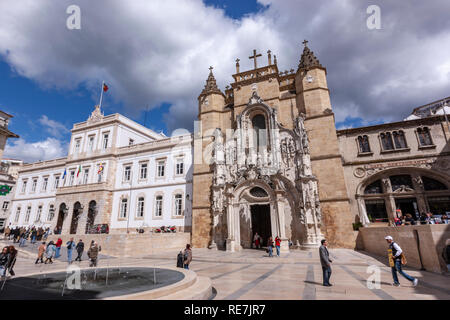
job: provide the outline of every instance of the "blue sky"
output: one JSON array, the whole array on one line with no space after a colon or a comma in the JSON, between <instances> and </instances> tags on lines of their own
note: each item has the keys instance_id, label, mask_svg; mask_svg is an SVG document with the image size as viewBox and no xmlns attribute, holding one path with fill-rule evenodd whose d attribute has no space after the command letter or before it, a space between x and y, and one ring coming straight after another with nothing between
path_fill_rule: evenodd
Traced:
<instances>
[{"instance_id":1,"label":"blue sky","mask_svg":"<svg viewBox=\"0 0 450 320\"><path fill-rule=\"evenodd\" d=\"M303 38L310 40L309 45L326 68L332 103L338 128L365 126L384 122L401 120L409 115L413 108L450 95L450 21L445 13L450 10L450 2L439 0L427 1L411 0L408 8L390 0L379 0L383 27L379 30L368 30L366 23L369 0L330 1L288 0L172 0L158 1L136 0L129 2L118 0L59 0L24 1L5 0L0 3L0 109L14 115L9 128L20 135L21 139L10 139L4 157L22 158L28 162L65 156L72 124L87 120L99 98L101 81L105 80L110 89L104 96L103 110L105 114L120 113L142 124L154 130L170 134L176 127L190 130L197 113L197 98L203 87L211 64L220 89L231 82L236 58L241 58L241 70L251 68L251 62L247 58L255 47L261 54L270 49L277 57L280 70L296 68L301 54ZM82 12L82 30L67 30L66 25L66 8L73 4L79 5Z\"/></svg>"}]
</instances>

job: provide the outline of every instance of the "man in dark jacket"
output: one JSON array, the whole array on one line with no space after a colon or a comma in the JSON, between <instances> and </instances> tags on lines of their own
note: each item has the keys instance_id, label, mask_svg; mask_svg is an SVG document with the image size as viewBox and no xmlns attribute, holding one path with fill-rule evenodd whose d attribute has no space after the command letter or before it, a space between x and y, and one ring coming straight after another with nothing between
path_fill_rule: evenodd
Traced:
<instances>
[{"instance_id":1,"label":"man in dark jacket","mask_svg":"<svg viewBox=\"0 0 450 320\"><path fill-rule=\"evenodd\" d=\"M321 245L322 244L319 249L320 260L323 272L323 286L333 286L329 282L330 277L332 272L331 267L332 260L329 257L329 253L327 247L327 240L323 239L322 241L321 239Z\"/></svg>"},{"instance_id":2,"label":"man in dark jacket","mask_svg":"<svg viewBox=\"0 0 450 320\"><path fill-rule=\"evenodd\" d=\"M78 254L77 259L76 257L75 261L81 261L79 262L83 261L81 259L84 249L84 244L81 238L76 246L76 249Z\"/></svg>"}]
</instances>

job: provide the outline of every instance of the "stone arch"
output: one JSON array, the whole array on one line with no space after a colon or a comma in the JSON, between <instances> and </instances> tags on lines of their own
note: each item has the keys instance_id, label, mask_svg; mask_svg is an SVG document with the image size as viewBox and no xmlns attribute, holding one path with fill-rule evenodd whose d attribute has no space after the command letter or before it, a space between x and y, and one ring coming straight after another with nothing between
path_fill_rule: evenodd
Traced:
<instances>
[{"instance_id":1,"label":"stone arch","mask_svg":"<svg viewBox=\"0 0 450 320\"><path fill-rule=\"evenodd\" d=\"M77 233L78 225L79 220L82 214L83 208L80 202L75 202L73 206L73 211L70 228L70 234L75 234Z\"/></svg>"},{"instance_id":2,"label":"stone arch","mask_svg":"<svg viewBox=\"0 0 450 320\"><path fill-rule=\"evenodd\" d=\"M360 221L365 225L369 223L378 221L383 222L389 221L392 224L395 218L400 215L411 214L414 219L418 219L421 214L430 211L430 208L435 208L434 201L439 198L444 200L444 204L450 211L450 178L444 174L433 170L423 168L411 167L403 167L399 168L392 168L381 171L374 174L360 182L356 189L356 198L358 202ZM410 176L412 188L393 190L391 184L391 177L405 175ZM446 186L447 190L430 191L424 190L424 185L422 180L424 177L435 180ZM381 181L382 189L379 193L366 194L365 189L370 185L379 180ZM386 215L382 218L375 218L371 215L373 210L377 211L377 216L385 211ZM447 197L447 202L441 197Z\"/></svg>"},{"instance_id":3,"label":"stone arch","mask_svg":"<svg viewBox=\"0 0 450 320\"><path fill-rule=\"evenodd\" d=\"M88 205L88 213L87 217L85 233L87 234L92 233L94 233L94 230L93 230L95 222L96 216L98 212L97 202L95 200L91 200Z\"/></svg>"},{"instance_id":4,"label":"stone arch","mask_svg":"<svg viewBox=\"0 0 450 320\"><path fill-rule=\"evenodd\" d=\"M64 221L67 216L68 212L68 207L63 201L59 206L58 211L58 215L57 222L55 228L55 233L61 234Z\"/></svg>"}]
</instances>

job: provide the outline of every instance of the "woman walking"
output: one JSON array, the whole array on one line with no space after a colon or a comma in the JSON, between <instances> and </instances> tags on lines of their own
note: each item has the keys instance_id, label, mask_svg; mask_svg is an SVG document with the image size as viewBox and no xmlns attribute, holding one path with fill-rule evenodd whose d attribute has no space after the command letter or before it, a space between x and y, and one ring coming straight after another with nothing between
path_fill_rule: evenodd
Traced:
<instances>
[{"instance_id":1,"label":"woman walking","mask_svg":"<svg viewBox=\"0 0 450 320\"><path fill-rule=\"evenodd\" d=\"M56 259L60 257L60 252L62 244L63 243L61 238L58 238L57 242L56 243L56 252L55 259Z\"/></svg>"},{"instance_id":2,"label":"woman walking","mask_svg":"<svg viewBox=\"0 0 450 320\"><path fill-rule=\"evenodd\" d=\"M8 248L9 257L8 258L7 269L11 276L15 276L15 271L14 273L13 268L14 266L16 261L17 253L18 252L13 245L10 245Z\"/></svg>"},{"instance_id":3,"label":"woman walking","mask_svg":"<svg viewBox=\"0 0 450 320\"><path fill-rule=\"evenodd\" d=\"M35 264L38 264L39 260L40 260L41 263L44 263L43 258L44 254L46 250L45 246L46 242L42 242L42 243L38 248L38 256L36 261Z\"/></svg>"},{"instance_id":4,"label":"woman walking","mask_svg":"<svg viewBox=\"0 0 450 320\"><path fill-rule=\"evenodd\" d=\"M53 258L56 251L56 249L55 245L53 241L50 241L48 245L47 244L46 253L46 257L45 264L47 264L48 260L50 264L52 264L53 263L52 258Z\"/></svg>"}]
</instances>

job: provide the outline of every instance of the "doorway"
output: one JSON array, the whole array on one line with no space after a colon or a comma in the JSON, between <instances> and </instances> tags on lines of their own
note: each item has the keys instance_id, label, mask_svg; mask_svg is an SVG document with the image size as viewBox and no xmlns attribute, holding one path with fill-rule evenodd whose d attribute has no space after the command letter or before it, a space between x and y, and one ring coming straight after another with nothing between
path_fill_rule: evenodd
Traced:
<instances>
[{"instance_id":1,"label":"doorway","mask_svg":"<svg viewBox=\"0 0 450 320\"><path fill-rule=\"evenodd\" d=\"M70 229L70 234L76 234L77 232L78 225L78 221L80 217L81 211L81 204L78 202L77 201L74 205L71 224Z\"/></svg>"},{"instance_id":2,"label":"doorway","mask_svg":"<svg viewBox=\"0 0 450 320\"><path fill-rule=\"evenodd\" d=\"M411 214L414 219L418 219L419 216L416 198L407 198L405 199L395 199L396 208L397 210L401 210L402 215Z\"/></svg>"},{"instance_id":3,"label":"doorway","mask_svg":"<svg viewBox=\"0 0 450 320\"><path fill-rule=\"evenodd\" d=\"M55 230L54 229L55 234L61 234L63 223L67 212L67 208L65 203L62 203L59 208L58 217L58 218Z\"/></svg>"},{"instance_id":4,"label":"doorway","mask_svg":"<svg viewBox=\"0 0 450 320\"><path fill-rule=\"evenodd\" d=\"M270 204L266 204L262 205L250 205L251 213L252 241L256 231L260 236L262 240L262 246L266 246L268 238L272 236L271 231Z\"/></svg>"}]
</instances>

